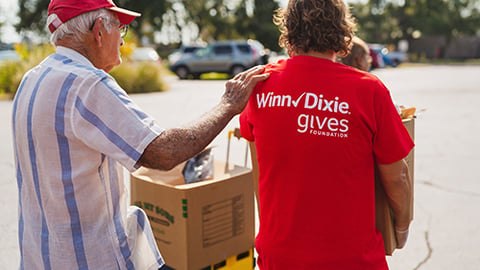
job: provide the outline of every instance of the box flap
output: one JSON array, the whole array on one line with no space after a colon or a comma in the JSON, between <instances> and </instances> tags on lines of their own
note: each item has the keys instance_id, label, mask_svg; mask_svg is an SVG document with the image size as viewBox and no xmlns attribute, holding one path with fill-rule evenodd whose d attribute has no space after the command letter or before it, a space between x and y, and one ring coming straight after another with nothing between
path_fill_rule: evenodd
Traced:
<instances>
[{"instance_id":1,"label":"box flap","mask_svg":"<svg viewBox=\"0 0 480 270\"><path fill-rule=\"evenodd\" d=\"M214 161L215 171L213 179L208 179L193 183L186 184L182 172L184 165L185 167L185 162L180 164L171 170L167 171L158 170L142 167L132 173L133 177L158 184L184 190L210 184L210 183L225 180L237 175L242 175L250 172L251 169L231 164L226 167L226 163L223 161Z\"/></svg>"},{"instance_id":2,"label":"box flap","mask_svg":"<svg viewBox=\"0 0 480 270\"><path fill-rule=\"evenodd\" d=\"M139 179L160 184L171 186L179 185L184 183L184 179L182 173L182 169L185 163L182 163L171 170L167 171L152 169L144 167L139 168L139 169L132 173L133 176Z\"/></svg>"}]
</instances>

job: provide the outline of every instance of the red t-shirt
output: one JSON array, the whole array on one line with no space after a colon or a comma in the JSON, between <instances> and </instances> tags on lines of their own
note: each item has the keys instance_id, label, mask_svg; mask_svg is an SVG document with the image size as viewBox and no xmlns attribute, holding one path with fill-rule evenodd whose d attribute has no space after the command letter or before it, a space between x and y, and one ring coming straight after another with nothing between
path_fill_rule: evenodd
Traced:
<instances>
[{"instance_id":1,"label":"red t-shirt","mask_svg":"<svg viewBox=\"0 0 480 270\"><path fill-rule=\"evenodd\" d=\"M381 235L375 227L374 180L374 163L389 164L406 157L414 145L393 104L389 92L379 79L373 75L324 59L307 56L297 56L267 66L265 71L271 74L269 79L257 85L246 108L240 117L241 136L255 142L259 167L260 227L256 242L260 262L266 269L332 269L337 270L388 269Z\"/></svg>"}]
</instances>

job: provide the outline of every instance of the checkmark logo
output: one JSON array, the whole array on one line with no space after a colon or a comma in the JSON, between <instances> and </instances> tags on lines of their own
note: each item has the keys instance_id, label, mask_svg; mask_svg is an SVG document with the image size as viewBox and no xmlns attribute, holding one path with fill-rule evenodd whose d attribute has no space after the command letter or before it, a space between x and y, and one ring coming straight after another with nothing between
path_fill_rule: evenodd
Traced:
<instances>
[{"instance_id":1,"label":"checkmark logo","mask_svg":"<svg viewBox=\"0 0 480 270\"><path fill-rule=\"evenodd\" d=\"M303 93L302 94L299 98L298 97L296 101L292 101L293 106L296 107L297 107L301 99L305 94L305 92Z\"/></svg>"}]
</instances>

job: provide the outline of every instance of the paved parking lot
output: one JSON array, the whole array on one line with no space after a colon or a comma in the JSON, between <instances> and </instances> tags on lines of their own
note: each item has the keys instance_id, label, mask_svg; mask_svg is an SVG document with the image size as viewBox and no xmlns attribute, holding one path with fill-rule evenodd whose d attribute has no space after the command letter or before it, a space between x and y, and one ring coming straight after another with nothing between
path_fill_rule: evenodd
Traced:
<instances>
[{"instance_id":1,"label":"paved parking lot","mask_svg":"<svg viewBox=\"0 0 480 270\"><path fill-rule=\"evenodd\" d=\"M480 257L477 246L480 241L480 177L480 140L478 139L480 131L480 66L422 66L378 70L374 72L384 81L398 104L417 106L415 165L415 216L408 243L404 249L395 252L388 260L391 270L449 270L453 269L472 270L477 269L480 264ZM170 92L136 95L132 98L142 107L156 118L160 124L166 127L179 125L195 118L213 106L219 99L224 87L224 81L180 81L173 77L167 79L171 87ZM0 269L17 269L19 258L17 238L17 194L14 172L10 123L11 101L0 101L0 114L4 116L0 121L0 168L3 176L0 180ZM214 142L216 159L225 159L228 131L239 125L236 117ZM232 141L231 161L243 165L245 146L243 142Z\"/></svg>"}]
</instances>

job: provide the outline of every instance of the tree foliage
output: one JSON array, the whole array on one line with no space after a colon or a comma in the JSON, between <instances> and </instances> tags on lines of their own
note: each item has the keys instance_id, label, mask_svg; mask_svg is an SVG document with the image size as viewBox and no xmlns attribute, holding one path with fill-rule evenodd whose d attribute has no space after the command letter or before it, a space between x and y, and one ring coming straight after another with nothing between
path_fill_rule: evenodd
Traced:
<instances>
[{"instance_id":1,"label":"tree foliage","mask_svg":"<svg viewBox=\"0 0 480 270\"><path fill-rule=\"evenodd\" d=\"M255 0L255 8L254 15L251 21L251 32L255 33L255 38L262 41L266 47L276 50L280 48L278 44L278 40L280 33L278 30L277 26L273 24L273 20L274 12L279 8L278 3L272 0Z\"/></svg>"},{"instance_id":2,"label":"tree foliage","mask_svg":"<svg viewBox=\"0 0 480 270\"><path fill-rule=\"evenodd\" d=\"M278 44L278 38L279 34L273 22L273 12L279 7L277 2L273 0L254 0L250 1L244 0L235 1L229 0L181 0L187 14L185 20L191 22L197 26L201 38L206 41L214 40L248 38L257 39L270 48L275 50L279 49Z\"/></svg>"},{"instance_id":3,"label":"tree foliage","mask_svg":"<svg viewBox=\"0 0 480 270\"><path fill-rule=\"evenodd\" d=\"M278 8L278 3L274 0L150 0L116 0L117 5L132 10L142 13L142 16L133 21L130 27L142 38L147 37L152 41L154 32L161 32L167 27L171 42L175 43L181 40L180 36L184 27L194 25L198 30L199 37L205 41L227 39L255 38L273 49L278 49L278 32L272 21L273 11ZM32 31L47 36L45 25L49 0L18 0L20 8L18 14L20 21L16 26L18 32Z\"/></svg>"},{"instance_id":4,"label":"tree foliage","mask_svg":"<svg viewBox=\"0 0 480 270\"><path fill-rule=\"evenodd\" d=\"M32 31L33 32L44 34L46 33L45 27L46 23L47 11L50 0L18 0L19 7L18 16L20 19L19 23L15 27L18 32Z\"/></svg>"},{"instance_id":5,"label":"tree foliage","mask_svg":"<svg viewBox=\"0 0 480 270\"><path fill-rule=\"evenodd\" d=\"M225 0L218 0L214 1L210 0L182 0L183 4L187 12L187 20L191 20L195 24L196 24L199 30L201 38L206 41L222 39L228 39L237 38L239 35L235 28L235 12L237 7L230 5L231 1Z\"/></svg>"},{"instance_id":6,"label":"tree foliage","mask_svg":"<svg viewBox=\"0 0 480 270\"><path fill-rule=\"evenodd\" d=\"M278 50L278 39L279 33L272 21L274 11L279 7L276 0L114 0L120 6L142 13L141 17L136 19L131 25L140 38L147 37L152 41L154 32L166 31L167 42L177 44L181 42L182 29L195 27L199 37L205 41L224 39L235 39L248 38L257 39L273 50ZM357 2L352 5L352 13L357 18L358 26L358 35L371 42L388 43L395 43L401 39L411 40L423 35L441 35L448 39L460 35L472 35L479 34L480 16L480 5L477 0L370 0L366 2ZM47 34L45 26L47 8L50 0L18 0L20 21L16 26L17 31L21 33L32 31L42 36Z\"/></svg>"},{"instance_id":7,"label":"tree foliage","mask_svg":"<svg viewBox=\"0 0 480 270\"><path fill-rule=\"evenodd\" d=\"M393 43L402 39L411 40L419 37L423 35L438 35L447 37L449 39L458 35L475 35L479 29L478 26L480 22L480 6L477 0L452 0L448 1L442 0L371 0L366 3L357 3L352 5L352 11L358 22L358 33L366 39L377 42L388 43Z\"/></svg>"},{"instance_id":8,"label":"tree foliage","mask_svg":"<svg viewBox=\"0 0 480 270\"><path fill-rule=\"evenodd\" d=\"M148 33L149 31L142 28L143 23L147 23L152 26L153 29L161 29L163 22L163 16L168 10L172 8L172 4L170 1L160 0L154 0L156 1L148 0L116 0L115 3L119 6L126 9L135 11L141 13L142 15L133 21L130 26L138 33L146 32Z\"/></svg>"}]
</instances>

